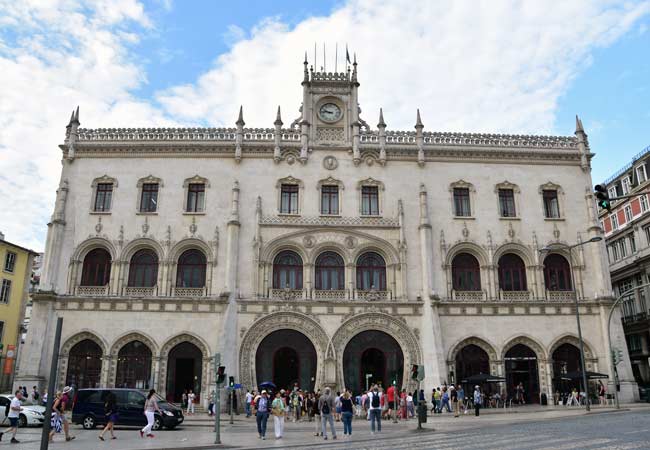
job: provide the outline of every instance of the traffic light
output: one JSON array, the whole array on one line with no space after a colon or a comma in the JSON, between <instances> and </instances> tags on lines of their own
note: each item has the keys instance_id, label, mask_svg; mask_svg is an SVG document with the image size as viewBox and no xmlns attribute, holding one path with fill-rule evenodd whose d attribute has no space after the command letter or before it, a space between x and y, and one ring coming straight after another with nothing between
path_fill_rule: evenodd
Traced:
<instances>
[{"instance_id":1,"label":"traffic light","mask_svg":"<svg viewBox=\"0 0 650 450\"><path fill-rule=\"evenodd\" d=\"M412 364L411 374L411 378L412 380L416 380L418 379L419 365L414 364L413 366Z\"/></svg>"},{"instance_id":2,"label":"traffic light","mask_svg":"<svg viewBox=\"0 0 650 450\"><path fill-rule=\"evenodd\" d=\"M600 208L605 209L609 212L611 212L611 202L605 185L599 185L594 186L595 194L596 198L598 199L597 203Z\"/></svg>"},{"instance_id":3,"label":"traffic light","mask_svg":"<svg viewBox=\"0 0 650 450\"><path fill-rule=\"evenodd\" d=\"M623 353L619 348L617 351L617 358L619 363L623 361Z\"/></svg>"},{"instance_id":4,"label":"traffic light","mask_svg":"<svg viewBox=\"0 0 650 450\"><path fill-rule=\"evenodd\" d=\"M622 350L618 349L612 349L611 352L613 362L615 366L619 364L623 361L623 354Z\"/></svg>"},{"instance_id":5,"label":"traffic light","mask_svg":"<svg viewBox=\"0 0 650 450\"><path fill-rule=\"evenodd\" d=\"M217 384L221 384L225 381L226 371L225 373L226 367L224 366L219 366L217 370Z\"/></svg>"},{"instance_id":6,"label":"traffic light","mask_svg":"<svg viewBox=\"0 0 650 450\"><path fill-rule=\"evenodd\" d=\"M229 376L229 386L230 388L234 388L235 384L235 380L234 376Z\"/></svg>"}]
</instances>

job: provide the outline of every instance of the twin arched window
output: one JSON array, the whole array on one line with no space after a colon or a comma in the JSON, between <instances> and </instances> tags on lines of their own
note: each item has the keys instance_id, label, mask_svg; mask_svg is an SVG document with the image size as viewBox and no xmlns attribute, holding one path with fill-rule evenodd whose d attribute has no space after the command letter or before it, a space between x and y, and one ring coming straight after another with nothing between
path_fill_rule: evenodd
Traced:
<instances>
[{"instance_id":1,"label":"twin arched window","mask_svg":"<svg viewBox=\"0 0 650 450\"><path fill-rule=\"evenodd\" d=\"M544 275L546 288L550 291L572 291L571 273L571 269L567 260L561 255L553 253L547 256L544 261Z\"/></svg>"},{"instance_id":2,"label":"twin arched window","mask_svg":"<svg viewBox=\"0 0 650 450\"><path fill-rule=\"evenodd\" d=\"M345 264L343 258L335 252L328 251L320 254L316 260L314 286L316 290L345 290ZM297 253L288 250L280 253L275 257L273 264L273 289L280 289L288 288L293 289L303 289L303 261ZM374 252L369 252L360 256L357 262L357 290L386 290L386 265L384 259L378 254Z\"/></svg>"},{"instance_id":3,"label":"twin arched window","mask_svg":"<svg viewBox=\"0 0 650 450\"><path fill-rule=\"evenodd\" d=\"M130 263L128 285L130 287L151 287L156 286L158 270L158 256L152 249L144 249L136 252L132 257Z\"/></svg>"},{"instance_id":4,"label":"twin arched window","mask_svg":"<svg viewBox=\"0 0 650 450\"><path fill-rule=\"evenodd\" d=\"M511 253L507 253L500 257L498 262L499 284L500 289L504 291L527 291L526 268L524 262L519 256Z\"/></svg>"},{"instance_id":5,"label":"twin arched window","mask_svg":"<svg viewBox=\"0 0 650 450\"><path fill-rule=\"evenodd\" d=\"M480 268L478 260L472 255L468 253L460 253L453 258L452 263L452 283L454 291L481 291Z\"/></svg>"},{"instance_id":6,"label":"twin arched window","mask_svg":"<svg viewBox=\"0 0 650 450\"><path fill-rule=\"evenodd\" d=\"M205 287L206 269L206 256L200 251L193 248L182 253L178 260L176 287L200 288Z\"/></svg>"},{"instance_id":7,"label":"twin arched window","mask_svg":"<svg viewBox=\"0 0 650 450\"><path fill-rule=\"evenodd\" d=\"M108 251L102 248L97 248L90 251L85 257L83 263L81 282L81 286L105 286L109 283L111 267L111 257Z\"/></svg>"}]
</instances>

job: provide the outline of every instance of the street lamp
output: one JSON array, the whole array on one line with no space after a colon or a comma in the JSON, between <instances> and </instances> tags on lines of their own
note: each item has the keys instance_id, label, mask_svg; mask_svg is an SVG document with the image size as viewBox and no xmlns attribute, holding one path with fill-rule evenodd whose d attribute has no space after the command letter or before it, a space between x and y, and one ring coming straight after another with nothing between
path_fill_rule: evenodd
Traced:
<instances>
[{"instance_id":1,"label":"street lamp","mask_svg":"<svg viewBox=\"0 0 650 450\"><path fill-rule=\"evenodd\" d=\"M573 260L572 251L573 249L589 243L600 242L603 238L600 236L595 236L587 241L578 243L573 245L559 244L554 244L551 246L547 246L539 250L540 253L560 249L568 250L570 259L570 271L572 286L574 292L575 310L578 334L581 366L583 386L584 386L586 397L586 411L590 411L589 396L589 391L587 381L584 346L582 337L577 290L573 269Z\"/></svg>"}]
</instances>

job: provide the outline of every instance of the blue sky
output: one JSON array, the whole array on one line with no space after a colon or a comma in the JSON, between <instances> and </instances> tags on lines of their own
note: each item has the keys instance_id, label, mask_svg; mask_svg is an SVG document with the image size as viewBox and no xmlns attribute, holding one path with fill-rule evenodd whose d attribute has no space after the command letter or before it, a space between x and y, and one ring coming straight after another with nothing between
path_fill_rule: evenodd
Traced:
<instances>
[{"instance_id":1,"label":"blue sky","mask_svg":"<svg viewBox=\"0 0 650 450\"><path fill-rule=\"evenodd\" d=\"M41 250L60 172L60 145L71 109L80 104L82 127L188 126L233 126L240 104L248 127L271 127L279 104L286 124L296 117L300 103L303 52L307 49L312 63L314 41L319 43L319 66L322 62L321 45L326 42L330 69L336 42L342 54L346 42L359 58L361 116L374 125L381 106L389 129L413 129L416 108L420 108L426 131L455 131L527 134L572 134L577 113L581 116L596 156L593 162L593 181L602 181L650 143L650 1L585 0L530 2L511 0L423 0L251 1L229 2L189 0L91 0L0 1L0 197L0 224L11 241Z\"/></svg>"}]
</instances>

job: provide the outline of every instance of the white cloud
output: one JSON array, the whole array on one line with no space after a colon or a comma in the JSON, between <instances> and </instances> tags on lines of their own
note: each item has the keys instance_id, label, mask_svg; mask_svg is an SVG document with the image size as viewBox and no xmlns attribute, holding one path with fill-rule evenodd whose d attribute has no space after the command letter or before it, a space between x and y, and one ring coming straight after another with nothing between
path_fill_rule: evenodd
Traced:
<instances>
[{"instance_id":1,"label":"white cloud","mask_svg":"<svg viewBox=\"0 0 650 450\"><path fill-rule=\"evenodd\" d=\"M252 127L272 126L277 105L281 104L285 125L297 117L301 99L302 59L306 49L313 64L313 42L319 42L318 66L322 65L322 41L327 40L328 71L334 68L334 42L338 42L341 68L346 41L358 57L362 116L374 127L380 105L390 129L413 129L416 108L420 107L426 130L479 131L525 133L556 133L554 121L558 100L579 72L589 65L594 48L608 45L630 30L639 31L641 17L650 13L650 3L576 0L535 2L506 1L350 0L327 16L308 18L292 27L277 18L267 18L248 31L234 24L223 34L232 47L225 54L217 55L211 70L197 76L196 81L157 93L154 100L137 98L133 93L146 81L146 74L130 51L144 33L155 32L155 27L139 0L98 0L81 4L73 1L0 0L0 25L5 31L0 39L0 228L10 240L39 249L44 248L45 225L51 212L60 170L60 145L71 108L80 103L82 127L133 126L167 126L174 122L194 122L214 126L233 126L240 103L244 105L245 121ZM161 0L164 8L172 8L171 1ZM562 133L572 124L559 124Z\"/></svg>"}]
</instances>

